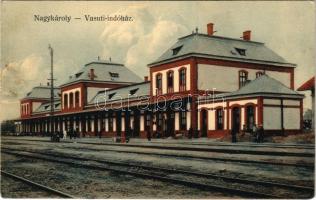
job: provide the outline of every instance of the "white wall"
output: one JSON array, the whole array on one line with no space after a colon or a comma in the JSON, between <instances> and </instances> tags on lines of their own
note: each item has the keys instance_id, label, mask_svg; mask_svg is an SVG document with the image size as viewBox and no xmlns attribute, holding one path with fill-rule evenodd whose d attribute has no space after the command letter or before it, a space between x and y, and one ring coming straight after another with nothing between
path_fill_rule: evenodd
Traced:
<instances>
[{"instance_id":1,"label":"white wall","mask_svg":"<svg viewBox=\"0 0 316 200\"><path fill-rule=\"evenodd\" d=\"M32 112L33 112L43 103L40 102L32 102Z\"/></svg>"},{"instance_id":2,"label":"white wall","mask_svg":"<svg viewBox=\"0 0 316 200\"><path fill-rule=\"evenodd\" d=\"M239 89L239 70L246 70L248 73L248 79L253 81L256 77L256 72L263 70L242 68L230 67L212 65L202 64L198 64L198 89L203 90L208 90L212 91L212 88L216 88L217 91L235 91ZM288 87L290 87L290 73L285 72L269 71L266 70L266 74L271 77L279 81Z\"/></svg>"},{"instance_id":3,"label":"white wall","mask_svg":"<svg viewBox=\"0 0 316 200\"><path fill-rule=\"evenodd\" d=\"M263 125L265 130L281 129L281 109L278 107L270 107L264 106L263 111Z\"/></svg>"},{"instance_id":4,"label":"white wall","mask_svg":"<svg viewBox=\"0 0 316 200\"><path fill-rule=\"evenodd\" d=\"M300 129L300 108L284 108L284 128L287 129Z\"/></svg>"}]
</instances>

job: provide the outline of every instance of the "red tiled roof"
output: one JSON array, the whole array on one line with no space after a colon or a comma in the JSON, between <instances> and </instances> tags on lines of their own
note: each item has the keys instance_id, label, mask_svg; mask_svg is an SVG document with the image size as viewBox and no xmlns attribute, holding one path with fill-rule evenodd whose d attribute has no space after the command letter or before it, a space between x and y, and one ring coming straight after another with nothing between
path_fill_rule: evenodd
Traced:
<instances>
[{"instance_id":1,"label":"red tiled roof","mask_svg":"<svg viewBox=\"0 0 316 200\"><path fill-rule=\"evenodd\" d=\"M299 91L303 91L310 90L315 87L315 76L313 77L300 86L297 90Z\"/></svg>"}]
</instances>

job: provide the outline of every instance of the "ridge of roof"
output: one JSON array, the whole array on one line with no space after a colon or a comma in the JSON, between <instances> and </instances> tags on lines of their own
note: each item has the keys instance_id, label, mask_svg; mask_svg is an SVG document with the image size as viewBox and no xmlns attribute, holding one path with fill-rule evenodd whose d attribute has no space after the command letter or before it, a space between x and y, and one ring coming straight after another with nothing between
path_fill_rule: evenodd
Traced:
<instances>
[{"instance_id":1,"label":"ridge of roof","mask_svg":"<svg viewBox=\"0 0 316 200\"><path fill-rule=\"evenodd\" d=\"M221 36L211 35L200 33L191 33L191 34L178 38L178 40L180 40L193 36L201 36L211 38L226 40L231 40L243 42L249 43L260 44L265 44L262 42L254 41L250 40L246 40L235 38Z\"/></svg>"},{"instance_id":2,"label":"ridge of roof","mask_svg":"<svg viewBox=\"0 0 316 200\"><path fill-rule=\"evenodd\" d=\"M109 60L95 60L97 61L93 61L86 64L83 66L87 66L91 64L102 64L115 65L124 67L124 65L120 63L116 63Z\"/></svg>"}]
</instances>

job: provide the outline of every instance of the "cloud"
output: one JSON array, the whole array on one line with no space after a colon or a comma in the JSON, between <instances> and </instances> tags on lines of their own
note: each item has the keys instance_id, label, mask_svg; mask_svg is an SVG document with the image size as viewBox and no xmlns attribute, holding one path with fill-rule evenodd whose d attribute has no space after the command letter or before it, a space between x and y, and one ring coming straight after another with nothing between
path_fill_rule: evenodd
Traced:
<instances>
[{"instance_id":1,"label":"cloud","mask_svg":"<svg viewBox=\"0 0 316 200\"><path fill-rule=\"evenodd\" d=\"M42 57L37 55L33 54L19 61L10 62L4 66L1 70L1 82L2 88L1 95L1 99L9 99L20 98L34 86L39 84L39 82L43 82L46 77L42 75L46 72L43 68L43 61Z\"/></svg>"},{"instance_id":2,"label":"cloud","mask_svg":"<svg viewBox=\"0 0 316 200\"><path fill-rule=\"evenodd\" d=\"M147 70L146 65L158 58L175 40L175 38L179 37L189 32L185 26L180 23L177 23L173 20L169 20L165 17L154 15L151 14L148 6L138 6L134 7L129 7L128 9L119 11L113 14L123 13L133 17L134 21L129 23L112 23L104 28L104 30L100 37L103 45L103 56L106 58L111 57L116 61L124 62L126 66L135 71L140 72L140 76L147 74Z\"/></svg>"}]
</instances>

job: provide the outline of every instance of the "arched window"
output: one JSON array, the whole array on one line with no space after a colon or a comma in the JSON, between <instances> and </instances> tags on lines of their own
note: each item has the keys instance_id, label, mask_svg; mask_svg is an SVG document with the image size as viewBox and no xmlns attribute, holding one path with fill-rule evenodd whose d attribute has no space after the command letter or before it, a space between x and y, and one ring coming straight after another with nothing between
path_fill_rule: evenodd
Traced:
<instances>
[{"instance_id":1,"label":"arched window","mask_svg":"<svg viewBox=\"0 0 316 200\"><path fill-rule=\"evenodd\" d=\"M79 98L80 94L79 96L79 91L76 91L75 94L75 107L79 107Z\"/></svg>"},{"instance_id":2,"label":"arched window","mask_svg":"<svg viewBox=\"0 0 316 200\"><path fill-rule=\"evenodd\" d=\"M156 77L156 86L158 96L160 94L162 94L162 74L157 74Z\"/></svg>"},{"instance_id":3,"label":"arched window","mask_svg":"<svg viewBox=\"0 0 316 200\"><path fill-rule=\"evenodd\" d=\"M223 130L224 126L224 112L223 108L218 108L215 113L216 115L216 130Z\"/></svg>"},{"instance_id":4,"label":"arched window","mask_svg":"<svg viewBox=\"0 0 316 200\"><path fill-rule=\"evenodd\" d=\"M250 106L246 106L246 126L247 130L252 130L255 123L255 109L253 105L248 105Z\"/></svg>"},{"instance_id":5,"label":"arched window","mask_svg":"<svg viewBox=\"0 0 316 200\"><path fill-rule=\"evenodd\" d=\"M71 91L69 98L69 102L70 100L69 105L70 103L70 108L74 107L73 106L74 96L72 92Z\"/></svg>"},{"instance_id":6,"label":"arched window","mask_svg":"<svg viewBox=\"0 0 316 200\"><path fill-rule=\"evenodd\" d=\"M256 78L257 78L263 75L265 73L261 71L257 72L256 73Z\"/></svg>"},{"instance_id":7,"label":"arched window","mask_svg":"<svg viewBox=\"0 0 316 200\"><path fill-rule=\"evenodd\" d=\"M179 70L179 91L185 91L186 89L186 68L183 68Z\"/></svg>"},{"instance_id":8,"label":"arched window","mask_svg":"<svg viewBox=\"0 0 316 200\"><path fill-rule=\"evenodd\" d=\"M173 71L169 71L167 74L167 91L168 93L172 93L173 91L174 84L174 80Z\"/></svg>"},{"instance_id":9,"label":"arched window","mask_svg":"<svg viewBox=\"0 0 316 200\"><path fill-rule=\"evenodd\" d=\"M239 88L244 87L242 86L246 85L246 83L248 79L248 72L244 70L240 70L242 71L239 71Z\"/></svg>"},{"instance_id":10,"label":"arched window","mask_svg":"<svg viewBox=\"0 0 316 200\"><path fill-rule=\"evenodd\" d=\"M64 94L64 99L63 97L64 102L63 100L64 104L64 108L68 108L68 94Z\"/></svg>"}]
</instances>

